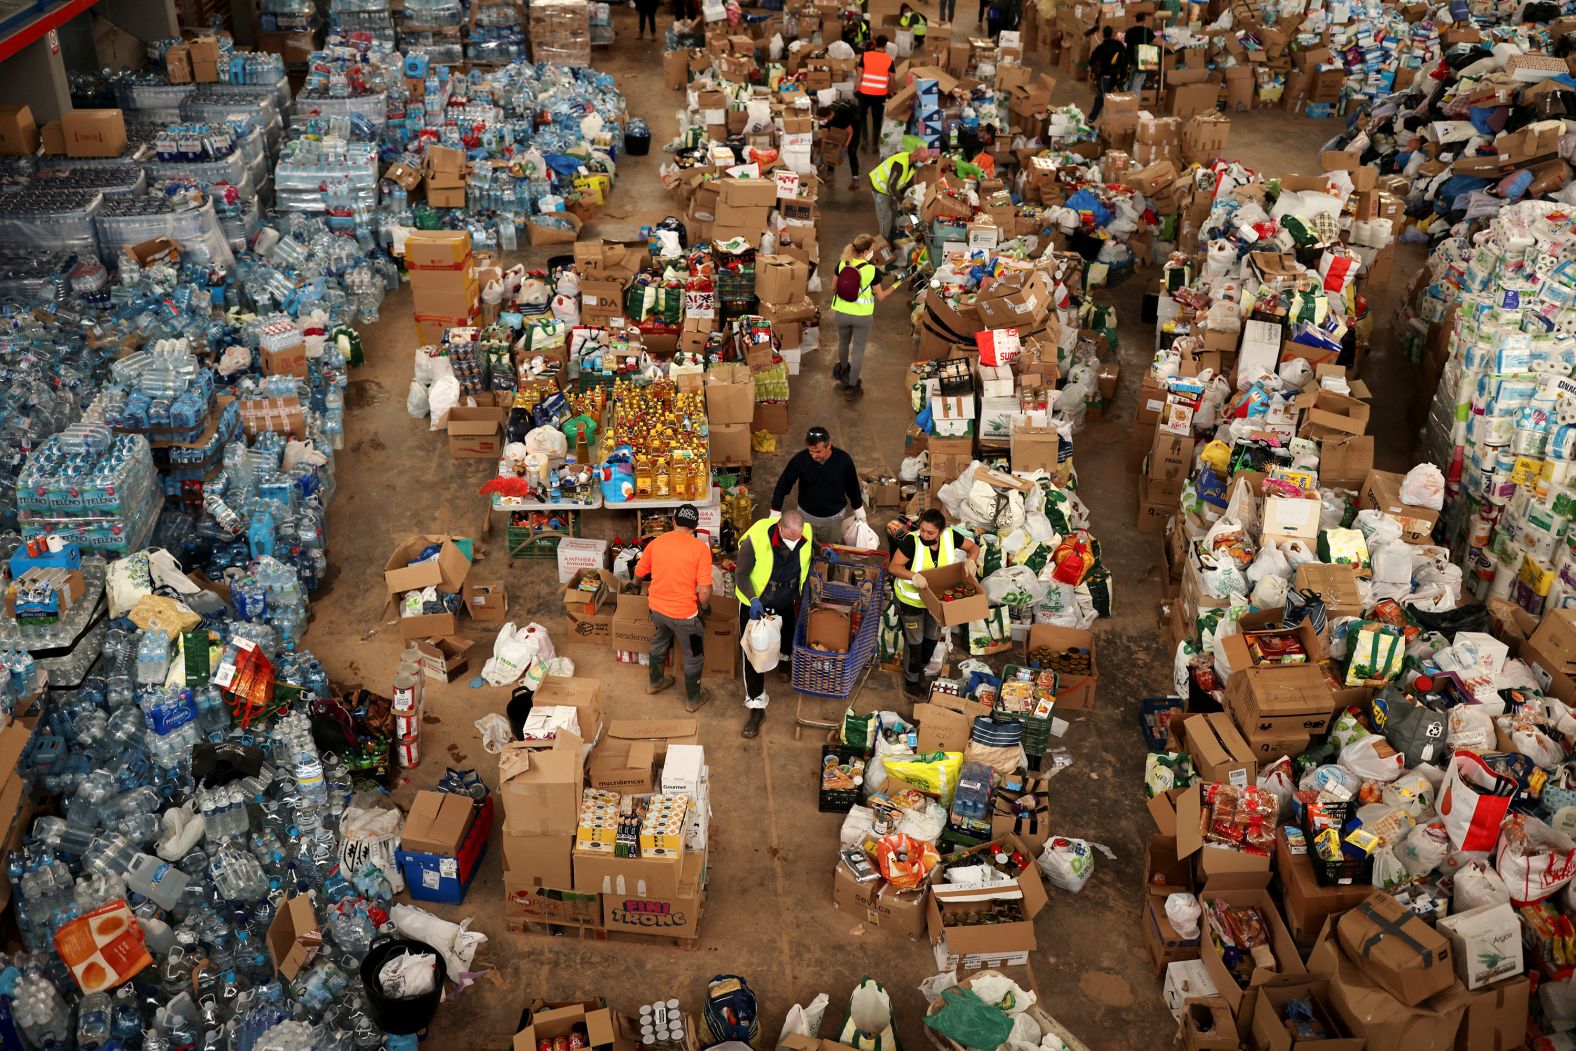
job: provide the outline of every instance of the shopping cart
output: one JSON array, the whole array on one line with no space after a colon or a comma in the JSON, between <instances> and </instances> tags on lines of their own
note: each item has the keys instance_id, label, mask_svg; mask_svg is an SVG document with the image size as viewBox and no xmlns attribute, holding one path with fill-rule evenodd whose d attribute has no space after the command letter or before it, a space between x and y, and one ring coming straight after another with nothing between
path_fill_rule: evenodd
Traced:
<instances>
[{"instance_id":1,"label":"shopping cart","mask_svg":"<svg viewBox=\"0 0 1576 1051\"><path fill-rule=\"evenodd\" d=\"M856 699L875 664L886 581L886 553L833 545L822 547L812 561L794 633L791 683L796 693L796 739L804 728L834 730L840 723L813 719L805 714L805 698L842 701L844 708ZM809 612L822 603L850 606L858 619L847 652L836 653L810 648L807 641Z\"/></svg>"}]
</instances>

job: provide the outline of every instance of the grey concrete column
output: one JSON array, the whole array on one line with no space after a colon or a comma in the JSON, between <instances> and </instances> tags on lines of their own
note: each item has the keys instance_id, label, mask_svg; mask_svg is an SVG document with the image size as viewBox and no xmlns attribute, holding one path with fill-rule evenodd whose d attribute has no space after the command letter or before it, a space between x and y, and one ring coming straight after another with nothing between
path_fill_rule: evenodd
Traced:
<instances>
[{"instance_id":1,"label":"grey concrete column","mask_svg":"<svg viewBox=\"0 0 1576 1051\"><path fill-rule=\"evenodd\" d=\"M96 11L122 29L146 41L179 37L179 28L175 0L100 0Z\"/></svg>"},{"instance_id":2,"label":"grey concrete column","mask_svg":"<svg viewBox=\"0 0 1576 1051\"><path fill-rule=\"evenodd\" d=\"M68 80L63 58L52 42L53 34L46 34L13 55L0 66L0 77L6 81L11 100L27 103L39 125L59 118L72 108Z\"/></svg>"}]
</instances>

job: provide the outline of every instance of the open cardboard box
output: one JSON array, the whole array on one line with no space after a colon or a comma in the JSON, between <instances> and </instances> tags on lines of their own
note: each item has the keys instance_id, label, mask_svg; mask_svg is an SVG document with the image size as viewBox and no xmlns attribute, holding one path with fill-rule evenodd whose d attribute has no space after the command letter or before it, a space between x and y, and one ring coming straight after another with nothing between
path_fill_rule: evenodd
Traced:
<instances>
[{"instance_id":1,"label":"open cardboard box","mask_svg":"<svg viewBox=\"0 0 1576 1051\"><path fill-rule=\"evenodd\" d=\"M1226 1000L1238 1017L1240 1027L1252 1009L1244 1006L1255 989L1286 976L1301 976L1307 973L1295 943L1281 918L1275 899L1268 891L1270 876L1269 871L1225 873L1211 876L1198 896L1207 917L1211 902L1219 900L1229 906L1257 908L1263 916L1269 931L1269 948L1273 955L1273 965L1267 963L1255 967L1246 990L1239 986L1228 969L1214 940L1206 931L1201 938L1201 959L1219 994Z\"/></svg>"},{"instance_id":2,"label":"open cardboard box","mask_svg":"<svg viewBox=\"0 0 1576 1051\"><path fill-rule=\"evenodd\" d=\"M1188 714L1182 721L1182 734L1185 747L1201 780L1225 783L1240 787L1255 785L1258 767L1256 758L1229 715L1223 712Z\"/></svg>"},{"instance_id":3,"label":"open cardboard box","mask_svg":"<svg viewBox=\"0 0 1576 1051\"><path fill-rule=\"evenodd\" d=\"M454 682L468 667L468 655L474 644L472 640L459 636L449 636L418 640L415 644L417 649L422 655L422 665L424 676L441 682Z\"/></svg>"},{"instance_id":4,"label":"open cardboard box","mask_svg":"<svg viewBox=\"0 0 1576 1051\"><path fill-rule=\"evenodd\" d=\"M1270 873L1272 860L1269 856L1244 853L1203 841L1201 830L1202 801L1200 783L1185 789L1174 789L1151 798L1146 805L1160 835L1174 841L1177 860L1195 859L1200 875L1206 880L1222 875Z\"/></svg>"},{"instance_id":5,"label":"open cardboard box","mask_svg":"<svg viewBox=\"0 0 1576 1051\"><path fill-rule=\"evenodd\" d=\"M1429 508L1403 503L1400 497L1400 488L1405 476L1394 472L1370 470L1363 484L1358 503L1360 509L1376 509L1397 519L1401 523L1403 539L1412 544L1431 544L1432 533L1441 512Z\"/></svg>"},{"instance_id":6,"label":"open cardboard box","mask_svg":"<svg viewBox=\"0 0 1576 1051\"><path fill-rule=\"evenodd\" d=\"M444 593L460 593L471 563L448 535L419 535L404 539L394 550L385 564L384 574L388 598L391 602L399 593L434 586ZM410 560L431 544L441 545L436 557L414 565L409 564Z\"/></svg>"},{"instance_id":7,"label":"open cardboard box","mask_svg":"<svg viewBox=\"0 0 1576 1051\"><path fill-rule=\"evenodd\" d=\"M550 1043L560 1037L567 1038L577 1030L583 1033L590 1051L611 1051L615 1046L615 1032L613 1014L606 1008L590 1009L586 1004L572 1004L567 1006L534 1012L529 1026L514 1035L513 1051L537 1051L541 1041L545 1039Z\"/></svg>"},{"instance_id":8,"label":"open cardboard box","mask_svg":"<svg viewBox=\"0 0 1576 1051\"><path fill-rule=\"evenodd\" d=\"M927 928L933 945L945 945L948 955L959 957L965 969L971 969L966 961L970 958L993 958L1033 952L1037 945L1033 918L1046 903L1042 886L1037 897L1018 884L1000 884L979 888L958 888L945 885L932 885L927 914ZM947 924L948 919L960 914L989 912L999 902L1017 902L1025 917L1022 921L964 926Z\"/></svg>"},{"instance_id":9,"label":"open cardboard box","mask_svg":"<svg viewBox=\"0 0 1576 1051\"><path fill-rule=\"evenodd\" d=\"M1364 1039L1347 1036L1336 1036L1326 1039L1295 1039L1281 1022L1285 1005L1298 1000L1310 1003L1315 1017L1327 1032L1340 1035L1345 1032L1329 1002L1329 982L1323 978L1310 977L1266 984L1257 989L1252 1021L1253 1046L1261 1051L1365 1051Z\"/></svg>"},{"instance_id":10,"label":"open cardboard box","mask_svg":"<svg viewBox=\"0 0 1576 1051\"><path fill-rule=\"evenodd\" d=\"M295 896L287 899L277 910L267 934L268 945L275 972L287 982L294 979L313 959L322 943L322 935L310 899L305 896Z\"/></svg>"},{"instance_id":11,"label":"open cardboard box","mask_svg":"<svg viewBox=\"0 0 1576 1051\"><path fill-rule=\"evenodd\" d=\"M918 745L920 754L941 751L962 751L969 740L973 721L976 717L990 714L990 707L970 698L932 690L927 702L915 705L912 712L914 720L919 724Z\"/></svg>"},{"instance_id":12,"label":"open cardboard box","mask_svg":"<svg viewBox=\"0 0 1576 1051\"><path fill-rule=\"evenodd\" d=\"M507 824L517 833L541 835L573 835L577 827L587 741L593 743L600 737L602 724L601 685L597 679L546 676L534 697L535 706L563 705L577 708L580 734L561 728L550 741L516 742L506 747L500 758L498 795L504 808Z\"/></svg>"},{"instance_id":13,"label":"open cardboard box","mask_svg":"<svg viewBox=\"0 0 1576 1051\"><path fill-rule=\"evenodd\" d=\"M927 568L923 573L927 585L918 592L926 609L941 627L945 628L984 619L989 615L989 602L966 560L945 566ZM973 593L963 598L944 601L939 596L950 588L960 586L971 588Z\"/></svg>"},{"instance_id":14,"label":"open cardboard box","mask_svg":"<svg viewBox=\"0 0 1576 1051\"><path fill-rule=\"evenodd\" d=\"M1030 625L1024 644L1025 657L1037 649L1046 648L1059 652L1071 649L1083 649L1089 652L1090 674L1086 676L1058 675L1056 706L1059 710L1084 711L1094 709L1098 674L1094 634L1090 630L1069 628L1045 624Z\"/></svg>"},{"instance_id":15,"label":"open cardboard box","mask_svg":"<svg viewBox=\"0 0 1576 1051\"><path fill-rule=\"evenodd\" d=\"M1223 657L1226 665L1221 671L1228 681L1237 674L1255 674L1261 676L1287 672L1293 669L1310 665L1328 657L1327 641L1304 618L1295 629L1284 629L1295 636L1307 655L1307 662L1300 664L1254 664L1245 634L1250 632L1264 630L1274 630L1267 625L1261 628L1245 624L1241 630L1218 638L1217 657Z\"/></svg>"}]
</instances>

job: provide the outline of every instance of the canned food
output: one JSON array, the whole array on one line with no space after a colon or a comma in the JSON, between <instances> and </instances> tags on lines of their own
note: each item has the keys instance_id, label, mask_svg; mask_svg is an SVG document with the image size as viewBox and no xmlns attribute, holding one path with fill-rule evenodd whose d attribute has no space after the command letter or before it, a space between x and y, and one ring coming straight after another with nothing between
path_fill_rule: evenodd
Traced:
<instances>
[{"instance_id":1,"label":"canned food","mask_svg":"<svg viewBox=\"0 0 1576 1051\"><path fill-rule=\"evenodd\" d=\"M396 758L399 766L403 768L413 768L419 766L420 760L420 736L398 737L395 744Z\"/></svg>"}]
</instances>

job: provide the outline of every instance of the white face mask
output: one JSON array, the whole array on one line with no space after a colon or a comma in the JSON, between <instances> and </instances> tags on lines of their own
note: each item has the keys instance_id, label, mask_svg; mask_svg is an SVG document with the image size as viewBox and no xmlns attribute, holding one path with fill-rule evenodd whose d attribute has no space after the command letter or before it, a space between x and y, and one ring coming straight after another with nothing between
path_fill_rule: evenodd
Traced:
<instances>
[{"instance_id":1,"label":"white face mask","mask_svg":"<svg viewBox=\"0 0 1576 1051\"><path fill-rule=\"evenodd\" d=\"M790 541L786 536L780 536L781 543L784 548L790 552L796 550L798 545L803 541L803 535L797 540Z\"/></svg>"}]
</instances>

